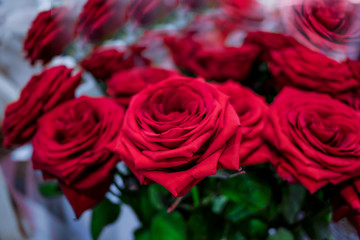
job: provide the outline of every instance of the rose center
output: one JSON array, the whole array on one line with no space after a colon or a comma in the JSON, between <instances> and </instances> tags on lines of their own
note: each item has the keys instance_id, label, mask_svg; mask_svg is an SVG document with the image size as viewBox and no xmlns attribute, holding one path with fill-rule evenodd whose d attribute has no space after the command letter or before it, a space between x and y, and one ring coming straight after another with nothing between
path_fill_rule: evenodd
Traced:
<instances>
[{"instance_id":1,"label":"rose center","mask_svg":"<svg viewBox=\"0 0 360 240\"><path fill-rule=\"evenodd\" d=\"M56 131L55 138L59 143L63 144L68 142L75 138L77 138L90 132L99 121L98 117L89 109L84 109L85 106L77 106L71 109L66 113L62 116L56 121Z\"/></svg>"}]
</instances>

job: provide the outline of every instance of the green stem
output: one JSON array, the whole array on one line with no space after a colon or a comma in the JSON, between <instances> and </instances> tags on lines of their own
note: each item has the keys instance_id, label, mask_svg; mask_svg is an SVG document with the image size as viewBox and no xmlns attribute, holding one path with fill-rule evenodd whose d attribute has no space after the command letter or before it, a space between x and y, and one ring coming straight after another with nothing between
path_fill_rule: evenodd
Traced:
<instances>
[{"instance_id":1,"label":"green stem","mask_svg":"<svg viewBox=\"0 0 360 240\"><path fill-rule=\"evenodd\" d=\"M191 190L193 200L195 208L196 207L198 207L200 203L199 196L199 192L197 186L194 186Z\"/></svg>"}]
</instances>

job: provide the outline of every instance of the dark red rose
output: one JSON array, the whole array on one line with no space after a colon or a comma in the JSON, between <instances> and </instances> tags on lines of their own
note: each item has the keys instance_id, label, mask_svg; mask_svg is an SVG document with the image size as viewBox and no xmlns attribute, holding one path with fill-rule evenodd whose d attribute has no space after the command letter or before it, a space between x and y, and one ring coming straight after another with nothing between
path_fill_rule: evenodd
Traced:
<instances>
[{"instance_id":1,"label":"dark red rose","mask_svg":"<svg viewBox=\"0 0 360 240\"><path fill-rule=\"evenodd\" d=\"M110 96L114 97L117 102L125 107L129 105L131 99L134 95L147 87L166 79L172 76L179 75L179 74L173 71L168 70L159 68L151 67L144 68L136 68L124 71L118 73L113 75L107 82L108 89L107 92Z\"/></svg>"},{"instance_id":2,"label":"dark red rose","mask_svg":"<svg viewBox=\"0 0 360 240\"><path fill-rule=\"evenodd\" d=\"M262 97L256 94L248 88L242 86L238 83L230 80L222 84L214 84L219 90L230 97L230 101L238 114L241 124L242 140L240 150L240 161L241 165L250 165L263 163L269 161L271 153L268 148L262 137L262 132L266 122L266 117L268 109L268 105Z\"/></svg>"},{"instance_id":3,"label":"dark red rose","mask_svg":"<svg viewBox=\"0 0 360 240\"><path fill-rule=\"evenodd\" d=\"M360 31L360 5L354 1L342 0L302 0L297 3L283 8L280 12L285 32L294 37L300 42L306 46L316 51L342 59L346 56L356 59L359 57Z\"/></svg>"},{"instance_id":4,"label":"dark red rose","mask_svg":"<svg viewBox=\"0 0 360 240\"><path fill-rule=\"evenodd\" d=\"M264 137L277 151L277 157L272 158L271 160L279 175L284 179L290 182L300 182L312 193L327 184L337 184L354 177L358 176L360 169L360 127L359 123L360 119L360 114L351 108L337 100L333 99L329 95L312 92L306 92L290 88L284 88L276 98L270 107L268 117L268 122L264 129Z\"/></svg>"},{"instance_id":5,"label":"dark red rose","mask_svg":"<svg viewBox=\"0 0 360 240\"><path fill-rule=\"evenodd\" d=\"M247 20L257 21L261 21L264 19L264 15L263 8L256 0L223 0L221 1L222 7L227 15L233 19L238 21Z\"/></svg>"},{"instance_id":6,"label":"dark red rose","mask_svg":"<svg viewBox=\"0 0 360 240\"><path fill-rule=\"evenodd\" d=\"M161 0L131 0L128 7L127 12L129 18L135 20L135 22L139 24L144 25L152 23L156 21L160 21L167 17L170 13L176 9L179 3L179 0L167 0L169 1Z\"/></svg>"},{"instance_id":7,"label":"dark red rose","mask_svg":"<svg viewBox=\"0 0 360 240\"><path fill-rule=\"evenodd\" d=\"M338 62L326 56L316 52L314 52L301 45L275 50L270 50L270 59L268 63L270 70L280 87L286 85L294 86L294 87L333 94L334 95L348 91L354 88L360 87L360 78L354 74L354 73L346 62Z\"/></svg>"},{"instance_id":8,"label":"dark red rose","mask_svg":"<svg viewBox=\"0 0 360 240\"><path fill-rule=\"evenodd\" d=\"M260 31L257 31L253 32L249 32L244 40L244 44L250 44L257 45L261 48L262 54L262 59L266 61L270 60L269 59L269 54L270 50L278 50L286 48L291 48L300 45L295 39L289 36L283 35L284 34L265 32Z\"/></svg>"},{"instance_id":9,"label":"dark red rose","mask_svg":"<svg viewBox=\"0 0 360 240\"><path fill-rule=\"evenodd\" d=\"M115 73L126 69L130 69L137 66L137 67L146 66L150 64L150 60L142 56L143 49L139 48L126 48L104 47L100 47L94 49L87 58L81 61L80 64L83 68L92 74L95 78L103 80L107 80Z\"/></svg>"},{"instance_id":10,"label":"dark red rose","mask_svg":"<svg viewBox=\"0 0 360 240\"><path fill-rule=\"evenodd\" d=\"M60 8L55 8L39 13L33 22L29 30L25 39L23 48L26 53L26 58L30 59L32 65L39 59L44 64L48 63L53 57L62 53L65 48L69 45L74 38L75 34L74 33L75 18L72 12L67 7L58 7Z\"/></svg>"},{"instance_id":11,"label":"dark red rose","mask_svg":"<svg viewBox=\"0 0 360 240\"><path fill-rule=\"evenodd\" d=\"M238 47L228 47L223 45L211 46L207 46L193 40L191 36L183 38L170 37L166 38L165 42L171 52L175 64L180 68L194 73L199 76L209 79L220 81L224 81L228 79L242 80L247 77L260 51L258 46L249 44Z\"/></svg>"},{"instance_id":12,"label":"dark red rose","mask_svg":"<svg viewBox=\"0 0 360 240\"><path fill-rule=\"evenodd\" d=\"M30 140L38 127L37 121L42 115L63 102L74 98L74 94L75 90L81 81L81 73L80 73L72 77L72 69L69 69L64 66L57 66L43 71L41 74L35 75L32 77L22 91L19 99L7 107L5 111L5 117L3 123L3 132L5 136L4 146L9 147L18 144L24 144Z\"/></svg>"},{"instance_id":13,"label":"dark red rose","mask_svg":"<svg viewBox=\"0 0 360 240\"><path fill-rule=\"evenodd\" d=\"M57 107L43 116L39 121L39 127L33 139L33 144L34 150L32 159L34 169L38 169L42 171L46 179L51 178L57 178L64 193L78 218L86 210L93 207L103 199L113 180L113 175L117 163L119 159L111 150L114 146L117 136L121 129L124 113L124 109L115 103L113 100L104 98L93 98L82 96L82 97L69 101Z\"/></svg>"},{"instance_id":14,"label":"dark red rose","mask_svg":"<svg viewBox=\"0 0 360 240\"><path fill-rule=\"evenodd\" d=\"M183 196L196 184L207 176L216 174L216 169L221 168L239 170L239 154L241 135L239 119L234 109L229 102L228 97L203 80L183 77L172 77L142 91L133 97L125 116L124 125L116 149L122 159L144 185L153 182L161 184L175 196Z\"/></svg>"},{"instance_id":15,"label":"dark red rose","mask_svg":"<svg viewBox=\"0 0 360 240\"><path fill-rule=\"evenodd\" d=\"M122 0L88 0L84 6L78 20L76 28L77 33L83 36L87 40L93 41L111 37L114 33L122 27L126 21L126 15L125 11L126 7L126 1Z\"/></svg>"}]
</instances>

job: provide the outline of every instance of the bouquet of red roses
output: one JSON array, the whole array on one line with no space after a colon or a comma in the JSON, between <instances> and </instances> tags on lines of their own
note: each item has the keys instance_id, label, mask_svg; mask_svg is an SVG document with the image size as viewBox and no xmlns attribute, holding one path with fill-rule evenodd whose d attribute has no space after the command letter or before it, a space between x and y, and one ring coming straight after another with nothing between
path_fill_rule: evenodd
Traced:
<instances>
[{"instance_id":1,"label":"bouquet of red roses","mask_svg":"<svg viewBox=\"0 0 360 240\"><path fill-rule=\"evenodd\" d=\"M79 12L72 6L59 6L43 12L35 18L24 42L24 52L32 64L43 63L44 70L30 79L17 101L7 106L2 126L5 146L11 148L31 142L33 147L32 164L34 169L41 171L44 180L56 179L59 187L72 206L77 218L85 211L93 208L92 233L94 238L98 237L103 227L117 220L121 204L130 204L143 226L135 232L136 239L334 239L338 226L332 222L347 218L360 232L360 54L360 5L351 1L303 0L288 4L281 2L276 7L249 0L204 1L118 0L88 0ZM90 81L97 90L97 96L79 91L82 86ZM71 58L71 66L58 63L66 56Z\"/></svg>"}]
</instances>

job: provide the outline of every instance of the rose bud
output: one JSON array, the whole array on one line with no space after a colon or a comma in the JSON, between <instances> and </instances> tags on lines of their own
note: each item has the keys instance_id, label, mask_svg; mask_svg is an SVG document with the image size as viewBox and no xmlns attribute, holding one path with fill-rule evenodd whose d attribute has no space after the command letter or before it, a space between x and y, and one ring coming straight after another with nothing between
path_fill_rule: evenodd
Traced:
<instances>
[{"instance_id":1,"label":"rose bud","mask_svg":"<svg viewBox=\"0 0 360 240\"><path fill-rule=\"evenodd\" d=\"M81 35L87 40L93 41L111 37L118 30L123 26L126 21L125 11L126 7L126 1L122 0L88 0L84 6L78 20L76 28L76 32Z\"/></svg>"},{"instance_id":2,"label":"rose bud","mask_svg":"<svg viewBox=\"0 0 360 240\"><path fill-rule=\"evenodd\" d=\"M358 176L360 169L360 124L360 114L351 108L337 100L333 99L328 95L314 92L308 92L286 87L279 94L271 105L269 111L268 118L268 122L264 129L263 134L268 143L276 150L277 157L271 158L272 163L281 177L291 183L302 183L312 194L320 188L328 184L334 185L354 177Z\"/></svg>"},{"instance_id":3,"label":"rose bud","mask_svg":"<svg viewBox=\"0 0 360 240\"><path fill-rule=\"evenodd\" d=\"M26 58L30 59L32 65L39 59L44 64L48 63L53 57L61 54L67 46L71 43L75 36L74 32L75 18L73 13L67 7L58 7L60 8L55 8L39 13L37 17L36 17L26 35L23 48L26 53Z\"/></svg>"},{"instance_id":4,"label":"rose bud","mask_svg":"<svg viewBox=\"0 0 360 240\"><path fill-rule=\"evenodd\" d=\"M5 136L4 145L7 147L18 144L24 144L30 140L38 127L38 119L44 114L61 103L74 98L75 89L77 88L81 81L81 73L80 73L72 77L72 69L69 69L64 66L58 66L44 70L41 74L33 76L21 92L20 97L16 102L10 104L6 109L2 129Z\"/></svg>"},{"instance_id":5,"label":"rose bud","mask_svg":"<svg viewBox=\"0 0 360 240\"><path fill-rule=\"evenodd\" d=\"M240 122L235 110L230 103L228 97L203 80L184 77L172 77L147 88L135 95L132 99L125 116L123 129L118 140L116 150L121 158L137 177L142 184L148 184L154 182L159 183L167 189L176 197L183 196L195 185L205 177L216 174L218 168L224 169L239 170L239 154L241 135Z\"/></svg>"},{"instance_id":6,"label":"rose bud","mask_svg":"<svg viewBox=\"0 0 360 240\"><path fill-rule=\"evenodd\" d=\"M112 100L104 98L93 98L82 96L82 97L69 101L55 108L51 111L45 114L39 121L39 127L33 139L33 144L34 150L32 159L34 169L38 169L42 171L45 179L57 179L64 194L69 201L77 217L79 217L84 211L93 207L103 199L113 181L113 174L119 159L112 151L116 142L116 138L121 129L124 113L124 109Z\"/></svg>"}]
</instances>

